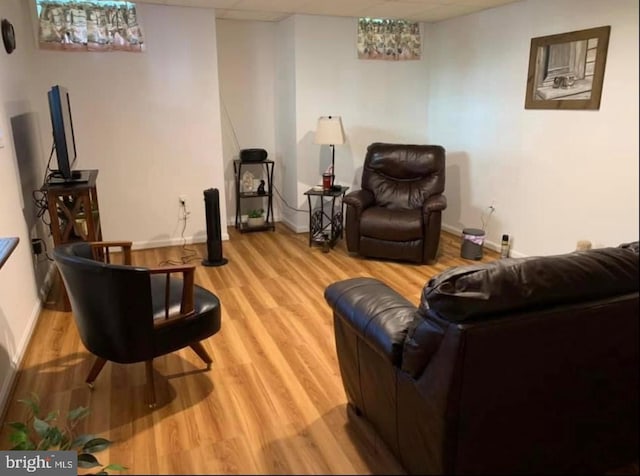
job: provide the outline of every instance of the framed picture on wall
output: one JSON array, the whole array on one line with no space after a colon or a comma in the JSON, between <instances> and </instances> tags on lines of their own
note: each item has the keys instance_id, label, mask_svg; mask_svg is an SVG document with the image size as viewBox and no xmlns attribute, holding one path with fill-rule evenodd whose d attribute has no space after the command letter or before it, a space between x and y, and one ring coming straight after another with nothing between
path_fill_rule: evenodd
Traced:
<instances>
[{"instance_id":1,"label":"framed picture on wall","mask_svg":"<svg viewBox=\"0 0 640 476\"><path fill-rule=\"evenodd\" d=\"M610 31L610 25L596 28L540 37L532 38L530 52L525 103L525 109L599 109L601 97Z\"/></svg>"}]
</instances>

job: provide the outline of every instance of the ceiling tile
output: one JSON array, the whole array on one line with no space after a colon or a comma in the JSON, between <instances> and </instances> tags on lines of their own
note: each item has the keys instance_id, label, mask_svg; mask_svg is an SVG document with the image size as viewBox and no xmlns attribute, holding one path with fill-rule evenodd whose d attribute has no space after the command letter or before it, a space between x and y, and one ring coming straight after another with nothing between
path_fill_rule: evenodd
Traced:
<instances>
[{"instance_id":1,"label":"ceiling tile","mask_svg":"<svg viewBox=\"0 0 640 476\"><path fill-rule=\"evenodd\" d=\"M240 0L134 0L138 3L144 3L155 4L190 7L207 8L232 8Z\"/></svg>"},{"instance_id":2,"label":"ceiling tile","mask_svg":"<svg viewBox=\"0 0 640 476\"><path fill-rule=\"evenodd\" d=\"M359 15L374 18L395 18L402 19L415 14L425 12L425 3L412 3L404 1L389 1L366 8Z\"/></svg>"},{"instance_id":3,"label":"ceiling tile","mask_svg":"<svg viewBox=\"0 0 640 476\"><path fill-rule=\"evenodd\" d=\"M473 6L467 5L441 5L439 6L434 6L423 11L409 16L406 18L415 21L434 22L468 14L483 9L483 7L477 5Z\"/></svg>"},{"instance_id":4,"label":"ceiling tile","mask_svg":"<svg viewBox=\"0 0 640 476\"><path fill-rule=\"evenodd\" d=\"M475 6L479 5L481 7L477 10L481 10L503 5L510 3L514 3L521 0L480 0L482 1L474 0L455 0L455 3L458 4L471 6ZM444 1L448 0L441 0Z\"/></svg>"},{"instance_id":5,"label":"ceiling tile","mask_svg":"<svg viewBox=\"0 0 640 476\"><path fill-rule=\"evenodd\" d=\"M437 6L458 3L458 0L383 0L388 3L395 3L398 1L405 3L409 3L418 4L425 6ZM469 1L475 1L473 0L466 0Z\"/></svg>"},{"instance_id":6,"label":"ceiling tile","mask_svg":"<svg viewBox=\"0 0 640 476\"><path fill-rule=\"evenodd\" d=\"M298 8L303 8L305 4L312 3L312 0L239 0L233 8L233 9L240 10L252 10L266 12L270 11L285 12L291 13L296 12Z\"/></svg>"},{"instance_id":7,"label":"ceiling tile","mask_svg":"<svg viewBox=\"0 0 640 476\"><path fill-rule=\"evenodd\" d=\"M136 0L141 3L208 8L216 8L216 17L264 21L279 21L294 13L354 17L367 16L385 18L402 18L418 21L438 21L522 0Z\"/></svg>"},{"instance_id":8,"label":"ceiling tile","mask_svg":"<svg viewBox=\"0 0 640 476\"><path fill-rule=\"evenodd\" d=\"M380 0L315 0L297 9L298 13L321 15L358 17L366 9L384 2Z\"/></svg>"},{"instance_id":9,"label":"ceiling tile","mask_svg":"<svg viewBox=\"0 0 640 476\"><path fill-rule=\"evenodd\" d=\"M261 12L250 10L240 10L216 9L216 17L222 19L238 20L257 21L261 21L276 22L284 19L290 15L289 13L273 12Z\"/></svg>"}]
</instances>

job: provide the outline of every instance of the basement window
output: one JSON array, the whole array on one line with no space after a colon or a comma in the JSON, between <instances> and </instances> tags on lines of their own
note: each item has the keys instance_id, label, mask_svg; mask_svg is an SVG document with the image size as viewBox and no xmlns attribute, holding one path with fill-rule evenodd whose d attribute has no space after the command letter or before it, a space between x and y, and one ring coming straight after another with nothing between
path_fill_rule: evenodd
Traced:
<instances>
[{"instance_id":1,"label":"basement window","mask_svg":"<svg viewBox=\"0 0 640 476\"><path fill-rule=\"evenodd\" d=\"M138 20L135 3L127 1L89 1L67 0L36 0L38 19L38 38L40 48L58 50L85 51L142 51L144 47L143 35Z\"/></svg>"},{"instance_id":2,"label":"basement window","mask_svg":"<svg viewBox=\"0 0 640 476\"><path fill-rule=\"evenodd\" d=\"M358 27L357 50L359 59L394 60L421 60L421 44L420 23L411 21L391 19L358 18Z\"/></svg>"}]
</instances>

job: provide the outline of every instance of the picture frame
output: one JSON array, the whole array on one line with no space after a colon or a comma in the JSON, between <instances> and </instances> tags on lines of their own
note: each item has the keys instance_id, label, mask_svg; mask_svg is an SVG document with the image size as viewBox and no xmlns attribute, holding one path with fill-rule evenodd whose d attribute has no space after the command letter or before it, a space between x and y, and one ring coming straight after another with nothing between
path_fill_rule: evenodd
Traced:
<instances>
[{"instance_id":1,"label":"picture frame","mask_svg":"<svg viewBox=\"0 0 640 476\"><path fill-rule=\"evenodd\" d=\"M525 102L525 109L561 109L582 110L599 109L600 105L610 32L610 25L594 28L547 36L532 38L531 42Z\"/></svg>"}]
</instances>

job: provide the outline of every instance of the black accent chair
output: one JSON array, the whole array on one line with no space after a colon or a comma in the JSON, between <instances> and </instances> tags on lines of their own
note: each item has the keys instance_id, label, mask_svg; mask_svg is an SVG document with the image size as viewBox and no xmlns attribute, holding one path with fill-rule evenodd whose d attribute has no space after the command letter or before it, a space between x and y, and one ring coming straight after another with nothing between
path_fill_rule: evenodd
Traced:
<instances>
[{"instance_id":1,"label":"black accent chair","mask_svg":"<svg viewBox=\"0 0 640 476\"><path fill-rule=\"evenodd\" d=\"M194 284L195 265L187 265L152 268L131 266L131 241L111 242L78 242L57 246L52 253L69 296L73 315L83 344L97 358L85 382L91 387L107 361L111 361L123 364L145 362L147 382L146 399L150 407L155 407L156 401L153 377L153 358L190 346L210 369L212 361L201 341L217 333L221 326L221 311L219 299L209 291ZM111 264L113 248L120 249L124 264ZM171 276L177 273L182 274L182 279Z\"/></svg>"},{"instance_id":2,"label":"black accent chair","mask_svg":"<svg viewBox=\"0 0 640 476\"><path fill-rule=\"evenodd\" d=\"M346 207L346 242L348 251L369 257L409 261L420 263L431 263L436 260L441 230L441 213L446 207L446 199L443 194L445 185L445 149L437 145L416 145L373 143L368 147L363 166L361 189L350 193L343 199Z\"/></svg>"}]
</instances>

